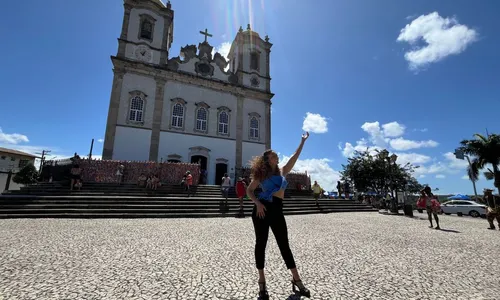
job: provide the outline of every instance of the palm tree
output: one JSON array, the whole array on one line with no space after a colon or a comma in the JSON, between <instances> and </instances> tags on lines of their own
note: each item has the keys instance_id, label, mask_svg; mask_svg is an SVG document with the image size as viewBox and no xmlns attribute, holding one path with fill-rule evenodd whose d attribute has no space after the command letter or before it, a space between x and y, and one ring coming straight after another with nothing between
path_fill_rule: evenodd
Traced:
<instances>
[{"instance_id":1,"label":"palm tree","mask_svg":"<svg viewBox=\"0 0 500 300\"><path fill-rule=\"evenodd\" d=\"M480 134L474 134L475 139L469 140L464 140L459 144L463 145L459 148L465 153L473 157L472 161L467 171L470 178L474 181L478 179L480 170L486 168L488 172L484 172L485 177L489 180L494 180L494 186L500 191L500 135L496 134L490 134L486 137ZM487 168L487 165L491 165L491 168Z\"/></svg>"}]
</instances>

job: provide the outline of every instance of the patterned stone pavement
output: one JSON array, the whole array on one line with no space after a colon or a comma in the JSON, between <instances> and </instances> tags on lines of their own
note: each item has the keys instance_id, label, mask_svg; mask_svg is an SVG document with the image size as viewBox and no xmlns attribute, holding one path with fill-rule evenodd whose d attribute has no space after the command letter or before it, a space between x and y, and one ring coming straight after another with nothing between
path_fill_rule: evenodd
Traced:
<instances>
[{"instance_id":1,"label":"patterned stone pavement","mask_svg":"<svg viewBox=\"0 0 500 300\"><path fill-rule=\"evenodd\" d=\"M254 236L251 219L163 219L95 220L40 219L0 220L0 299L256 299L257 288L253 252ZM500 289L498 274L500 231L488 231L486 220L464 217L442 216L442 227L449 231L438 231L427 228L427 220L382 215L375 213L342 213L323 215L293 216L287 217L292 249L304 281L311 291L314 299L499 299ZM290 276L283 263L272 234L267 251L267 280L271 299L291 299Z\"/></svg>"}]
</instances>

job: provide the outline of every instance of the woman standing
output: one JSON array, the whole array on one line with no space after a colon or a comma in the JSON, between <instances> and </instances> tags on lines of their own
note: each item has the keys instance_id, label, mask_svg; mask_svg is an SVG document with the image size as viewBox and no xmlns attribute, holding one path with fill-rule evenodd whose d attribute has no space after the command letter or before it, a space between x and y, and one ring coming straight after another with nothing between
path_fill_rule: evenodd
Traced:
<instances>
[{"instance_id":1,"label":"woman standing","mask_svg":"<svg viewBox=\"0 0 500 300\"><path fill-rule=\"evenodd\" d=\"M297 270L293 255L290 249L287 230L287 226L283 212L283 200L287 183L285 176L291 171L301 152L304 144L310 133L305 133L297 150L281 170L278 166L279 158L273 150L266 150L263 155L254 159L251 168L251 172L252 180L247 189L247 195L255 203L252 214L252 219L256 236L255 253L256 266L258 270L259 278L259 299L264 300L270 299L266 287L264 271L265 253L269 232L269 227L272 230L283 258L287 267L291 272L293 277L291 281L293 291L296 292L296 287L299 289L298 292L301 296L310 297L310 291L303 285ZM260 185L263 189L258 198L255 196L254 191Z\"/></svg>"},{"instance_id":2,"label":"woman standing","mask_svg":"<svg viewBox=\"0 0 500 300\"><path fill-rule=\"evenodd\" d=\"M421 195L417 202L417 207L424 208L425 208L428 216L428 220L430 221L430 225L429 228L433 228L433 224L432 217L433 215L437 225L435 229L440 229L439 223L439 219L437 214L440 209L440 205L431 191L431 187L427 186L422 190L421 191Z\"/></svg>"},{"instance_id":3,"label":"woman standing","mask_svg":"<svg viewBox=\"0 0 500 300\"><path fill-rule=\"evenodd\" d=\"M242 177L239 177L239 178L236 184L236 193L239 200L239 212L238 214L240 217L244 216L244 210L243 203L243 199L246 193L246 185Z\"/></svg>"}]
</instances>

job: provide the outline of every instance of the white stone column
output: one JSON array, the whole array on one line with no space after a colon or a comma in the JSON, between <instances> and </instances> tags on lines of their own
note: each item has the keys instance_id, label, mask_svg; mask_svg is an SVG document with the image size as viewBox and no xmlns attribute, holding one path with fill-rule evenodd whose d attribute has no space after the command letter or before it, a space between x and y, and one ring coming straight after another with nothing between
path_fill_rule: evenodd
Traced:
<instances>
[{"instance_id":1,"label":"white stone column","mask_svg":"<svg viewBox=\"0 0 500 300\"><path fill-rule=\"evenodd\" d=\"M108 114L104 143L103 148L102 159L112 159L113 155L114 144L119 110L121 93L123 81L123 77L126 71L120 70L115 69L109 107Z\"/></svg>"}]
</instances>

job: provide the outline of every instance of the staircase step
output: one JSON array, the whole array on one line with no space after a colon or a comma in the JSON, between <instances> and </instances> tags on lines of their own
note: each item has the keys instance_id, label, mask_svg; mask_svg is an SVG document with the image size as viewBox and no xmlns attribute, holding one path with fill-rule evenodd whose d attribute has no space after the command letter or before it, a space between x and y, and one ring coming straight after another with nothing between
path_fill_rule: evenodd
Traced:
<instances>
[{"instance_id":1,"label":"staircase step","mask_svg":"<svg viewBox=\"0 0 500 300\"><path fill-rule=\"evenodd\" d=\"M165 213L166 214L156 213L151 213L147 214L141 213L104 213L96 214L75 212L67 213L52 213L20 214L6 214L0 211L0 219L15 218L90 218L94 219L103 218L208 218L215 217L219 218L224 217L236 217L236 212L223 213L219 212L209 213L189 213L181 215ZM297 215L316 214L320 212L316 211L292 211L290 212L284 212L285 215ZM322 213L331 213L352 212L352 210L341 210L337 211L327 211ZM377 210L356 210L356 212L374 212ZM252 215L245 213L245 217L248 218Z\"/></svg>"}]
</instances>

